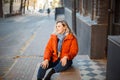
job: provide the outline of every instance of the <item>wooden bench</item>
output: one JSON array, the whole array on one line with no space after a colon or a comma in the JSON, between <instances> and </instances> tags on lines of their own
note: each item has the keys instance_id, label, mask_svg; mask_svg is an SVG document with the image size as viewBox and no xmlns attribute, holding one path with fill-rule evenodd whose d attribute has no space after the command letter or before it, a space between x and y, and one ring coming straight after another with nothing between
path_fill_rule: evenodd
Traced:
<instances>
[{"instance_id":1,"label":"wooden bench","mask_svg":"<svg viewBox=\"0 0 120 80\"><path fill-rule=\"evenodd\" d=\"M71 67L69 67L71 68L63 72L59 73L57 73L53 74L52 79L53 80L81 80L80 73L80 71L77 64L76 60L73 60L73 63Z\"/></svg>"}]
</instances>

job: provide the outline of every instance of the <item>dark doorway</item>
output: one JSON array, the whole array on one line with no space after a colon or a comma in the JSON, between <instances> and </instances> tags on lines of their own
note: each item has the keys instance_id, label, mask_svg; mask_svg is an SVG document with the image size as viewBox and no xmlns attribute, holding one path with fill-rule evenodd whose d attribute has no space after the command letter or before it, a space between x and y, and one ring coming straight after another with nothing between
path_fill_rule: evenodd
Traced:
<instances>
[{"instance_id":1,"label":"dark doorway","mask_svg":"<svg viewBox=\"0 0 120 80\"><path fill-rule=\"evenodd\" d=\"M109 29L108 34L111 35L120 35L120 0L110 0L109 5Z\"/></svg>"}]
</instances>

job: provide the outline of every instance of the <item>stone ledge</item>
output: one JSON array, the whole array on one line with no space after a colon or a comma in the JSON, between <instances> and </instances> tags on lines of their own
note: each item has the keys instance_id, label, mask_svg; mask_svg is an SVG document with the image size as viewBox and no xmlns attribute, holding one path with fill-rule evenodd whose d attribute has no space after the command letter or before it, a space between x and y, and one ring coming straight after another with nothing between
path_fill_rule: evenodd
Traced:
<instances>
[{"instance_id":1,"label":"stone ledge","mask_svg":"<svg viewBox=\"0 0 120 80\"><path fill-rule=\"evenodd\" d=\"M57 73L53 74L53 77L52 75L51 80L81 80L80 71L78 67L77 60L75 60L79 58L76 57L73 61L73 63L71 67L67 70L63 72L59 73ZM36 67L36 69L33 76L32 80L37 80L37 74L40 64L39 62ZM48 73L50 69L46 72L47 73Z\"/></svg>"},{"instance_id":2,"label":"stone ledge","mask_svg":"<svg viewBox=\"0 0 120 80\"><path fill-rule=\"evenodd\" d=\"M81 80L80 73L80 71L77 65L77 64L76 60L73 60L73 63L71 67L69 67L71 68L65 71L60 73L56 73L52 76L52 80Z\"/></svg>"}]
</instances>

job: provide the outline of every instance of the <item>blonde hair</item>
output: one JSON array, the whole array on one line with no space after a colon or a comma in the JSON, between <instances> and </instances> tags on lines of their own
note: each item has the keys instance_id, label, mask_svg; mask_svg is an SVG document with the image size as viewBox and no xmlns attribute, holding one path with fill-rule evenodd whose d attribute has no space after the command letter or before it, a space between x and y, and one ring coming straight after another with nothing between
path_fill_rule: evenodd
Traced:
<instances>
[{"instance_id":1,"label":"blonde hair","mask_svg":"<svg viewBox=\"0 0 120 80\"><path fill-rule=\"evenodd\" d=\"M72 33L72 30L71 29L65 20L59 20L61 21L57 21L55 27L54 32L52 33L57 34L56 27L57 24L60 23L65 27L66 27L66 31L64 32L68 33Z\"/></svg>"}]
</instances>

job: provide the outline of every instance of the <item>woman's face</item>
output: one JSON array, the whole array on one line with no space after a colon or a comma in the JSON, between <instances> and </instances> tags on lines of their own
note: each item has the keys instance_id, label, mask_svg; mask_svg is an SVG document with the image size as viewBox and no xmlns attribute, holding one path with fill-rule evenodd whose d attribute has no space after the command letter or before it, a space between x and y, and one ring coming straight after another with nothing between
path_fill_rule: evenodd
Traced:
<instances>
[{"instance_id":1,"label":"woman's face","mask_svg":"<svg viewBox=\"0 0 120 80\"><path fill-rule=\"evenodd\" d=\"M66 28L64 28L66 27L61 24L63 23L58 22L60 23L57 23L56 27L58 35L59 34L63 34L64 33Z\"/></svg>"}]
</instances>

